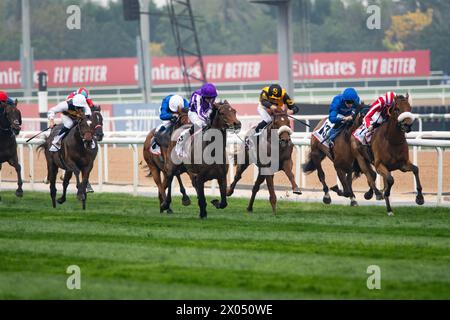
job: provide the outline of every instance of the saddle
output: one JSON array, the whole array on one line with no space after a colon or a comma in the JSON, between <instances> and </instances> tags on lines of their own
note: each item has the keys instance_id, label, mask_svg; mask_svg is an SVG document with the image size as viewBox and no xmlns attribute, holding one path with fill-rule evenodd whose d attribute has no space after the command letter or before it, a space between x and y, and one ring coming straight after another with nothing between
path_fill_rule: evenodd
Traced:
<instances>
[{"instance_id":1,"label":"saddle","mask_svg":"<svg viewBox=\"0 0 450 320\"><path fill-rule=\"evenodd\" d=\"M154 138L156 143L162 147L163 147L167 148L170 142L171 136L173 132L174 128L174 126L170 126L170 127L161 132L161 131L156 132Z\"/></svg>"}]
</instances>

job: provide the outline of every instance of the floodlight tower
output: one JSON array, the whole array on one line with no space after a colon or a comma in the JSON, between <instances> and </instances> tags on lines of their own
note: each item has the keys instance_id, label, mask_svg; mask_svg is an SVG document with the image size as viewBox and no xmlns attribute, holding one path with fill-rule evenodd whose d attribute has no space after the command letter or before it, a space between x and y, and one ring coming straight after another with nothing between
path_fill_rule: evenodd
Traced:
<instances>
[{"instance_id":1,"label":"floodlight tower","mask_svg":"<svg viewBox=\"0 0 450 320\"><path fill-rule=\"evenodd\" d=\"M293 46L292 23L292 4L291 0L250 0L250 2L277 6L278 12L278 22L277 27L278 41L277 45L278 51L279 79L281 85L286 88L288 93L292 98L294 93L293 74L293 67L292 63L293 59Z\"/></svg>"}]
</instances>

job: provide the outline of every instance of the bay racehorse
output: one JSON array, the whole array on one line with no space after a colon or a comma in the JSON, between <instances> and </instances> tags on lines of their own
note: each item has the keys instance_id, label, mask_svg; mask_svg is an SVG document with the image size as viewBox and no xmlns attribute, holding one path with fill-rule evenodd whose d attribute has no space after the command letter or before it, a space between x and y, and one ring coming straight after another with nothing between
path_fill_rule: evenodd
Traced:
<instances>
[{"instance_id":1,"label":"bay racehorse","mask_svg":"<svg viewBox=\"0 0 450 320\"><path fill-rule=\"evenodd\" d=\"M87 196L86 189L90 173L92 169L98 150L98 145L95 136L95 127L91 118L81 114L76 117L74 126L63 139L61 145L61 149L57 152L51 152L48 150L55 134L59 132L61 125L55 126L47 139L37 148L44 150L47 163L47 175L50 185L50 194L52 202L52 206L56 209L56 179L58 168L64 169L65 171L63 182L63 195L58 200L59 205L66 201L66 193L69 182L73 174L75 174L77 185L77 196L78 200L82 201L82 209L86 210L86 202Z\"/></svg>"},{"instance_id":2,"label":"bay racehorse","mask_svg":"<svg viewBox=\"0 0 450 320\"><path fill-rule=\"evenodd\" d=\"M151 130L147 136L144 143L143 153L144 159L157 186L158 190L158 195L160 203L160 210L162 204L166 198L165 190L167 189L167 176L166 171L167 163L171 161L170 156L170 152L173 147L171 143L171 136L173 132L177 132L177 130L190 123L187 112L185 111L181 111L176 122L169 131L164 134L163 141L159 141L161 152L160 156L151 152L151 147L156 128ZM186 192L180 176L182 171L185 171L184 166L180 166L178 170L170 165L171 172L175 172L175 176L177 177L182 195L182 204L186 206L190 205L191 202L189 197ZM166 209L168 213L173 213L170 207ZM161 180L161 172L163 176L163 180Z\"/></svg>"},{"instance_id":3,"label":"bay racehorse","mask_svg":"<svg viewBox=\"0 0 450 320\"><path fill-rule=\"evenodd\" d=\"M227 185L227 177L228 165L226 152L227 138L227 131L239 131L241 127L241 123L236 116L236 111L226 100L219 103L214 103L210 117L210 126L196 132L184 142L187 146L187 156L180 158L173 148L170 155L172 160L170 163L183 164L191 180L193 186L196 190L200 212L200 218L207 218L206 205L207 207L204 189L204 183L210 180L217 179L219 187L221 199L220 201L216 199L210 202L218 209L224 209L227 205L226 193ZM167 209L170 205L171 182L175 173L173 169L169 166L167 173L167 179L168 193L165 201L162 205L162 210Z\"/></svg>"},{"instance_id":4,"label":"bay racehorse","mask_svg":"<svg viewBox=\"0 0 450 320\"><path fill-rule=\"evenodd\" d=\"M311 138L310 151L308 155L308 161L303 166L303 171L308 174L317 170L318 177L323 187L324 196L322 201L326 204L331 204L331 199L329 192L329 188L326 182L324 171L321 164L326 156L332 162L338 177L344 189L340 191L337 185L330 188L339 195L350 198L352 207L358 205L352 186L352 181L359 176L361 172L357 162L351 151L350 142L350 138L353 131L360 125L367 110L362 104L356 108L351 121L342 124L343 127L340 133L335 139L332 152L325 141L320 141L318 137L323 140L323 135L327 135L328 128L326 122L328 118L322 119L313 131ZM371 198L373 194L372 188L365 195L366 199ZM371 169L371 173L376 179L376 173Z\"/></svg>"},{"instance_id":5,"label":"bay racehorse","mask_svg":"<svg viewBox=\"0 0 450 320\"><path fill-rule=\"evenodd\" d=\"M391 174L392 171L399 170L406 172L412 171L415 177L417 189L416 203L421 206L424 202L419 175L419 171L418 167L412 164L409 159L409 150L406 138L405 133L410 132L413 123L415 119L415 115L411 113L412 108L409 102L409 94L405 96L399 95L394 100L394 104L387 112L388 120L383 123L374 131L370 140L370 144L371 152L367 152L367 147L352 135L351 140L351 151L356 158L362 171L366 176L370 187L378 193L373 175L370 172L371 162L378 173L383 177L384 185L384 197L388 216L393 214L389 199L391 189L394 183L394 179Z\"/></svg>"},{"instance_id":6,"label":"bay racehorse","mask_svg":"<svg viewBox=\"0 0 450 320\"><path fill-rule=\"evenodd\" d=\"M249 139L256 140L256 142L251 142L249 148L247 144L241 151L245 152L243 163L238 163L234 179L227 191L227 196L232 196L237 183L242 177L243 173L251 163L250 158L250 152L255 151L256 155L254 158L258 167L258 175L254 184L249 204L247 208L249 212L253 211L253 203L262 183L266 181L269 193L269 198L274 214L276 211L276 202L277 200L274 188L274 173L280 170L284 171L290 182L294 194L302 194L296 183L292 170L293 166L292 153L294 146L291 140L292 131L290 127L290 121L286 110L278 108L271 111L272 122L267 127L258 137L249 137ZM276 163L272 163L272 151L278 151L273 160ZM273 149L272 142L278 144L277 149ZM272 134L276 134L276 139L272 140ZM261 162L261 156L268 158ZM267 161L270 156L271 160ZM249 132L253 132L252 128ZM270 167L274 164L274 168Z\"/></svg>"},{"instance_id":7,"label":"bay racehorse","mask_svg":"<svg viewBox=\"0 0 450 320\"><path fill-rule=\"evenodd\" d=\"M23 196L21 172L21 167L18 160L17 149L16 135L18 135L21 129L22 120L20 111L17 107L18 102L16 98L14 105L12 105L5 102L0 102L0 171L3 162L8 162L15 170L17 174L17 183L18 187L15 193L18 198Z\"/></svg>"}]
</instances>

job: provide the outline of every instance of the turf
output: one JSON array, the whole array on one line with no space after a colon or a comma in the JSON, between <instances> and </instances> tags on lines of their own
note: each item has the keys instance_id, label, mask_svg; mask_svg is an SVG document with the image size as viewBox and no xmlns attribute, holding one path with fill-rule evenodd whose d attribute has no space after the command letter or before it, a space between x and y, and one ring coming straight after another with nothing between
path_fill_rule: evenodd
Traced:
<instances>
[{"instance_id":1,"label":"turf","mask_svg":"<svg viewBox=\"0 0 450 320\"><path fill-rule=\"evenodd\" d=\"M0 207L0 299L356 299L450 299L450 210L446 208L427 208L411 207L395 208L396 216L388 218L383 207L352 207L278 201L278 214L274 216L267 201L256 201L254 214L245 213L247 200L232 198L226 210L217 210L208 205L208 220L198 219L197 206L181 207L179 198L174 199L174 215L160 214L157 199L117 194L97 194L89 195L87 212L83 212L74 195L68 196L68 202L53 210L47 193L26 193L23 199L15 198L11 192L3 192ZM69 290L66 286L67 277L66 270L69 265L78 265L81 269L81 290ZM369 290L366 286L368 265L378 265L381 270L381 290Z\"/></svg>"}]
</instances>

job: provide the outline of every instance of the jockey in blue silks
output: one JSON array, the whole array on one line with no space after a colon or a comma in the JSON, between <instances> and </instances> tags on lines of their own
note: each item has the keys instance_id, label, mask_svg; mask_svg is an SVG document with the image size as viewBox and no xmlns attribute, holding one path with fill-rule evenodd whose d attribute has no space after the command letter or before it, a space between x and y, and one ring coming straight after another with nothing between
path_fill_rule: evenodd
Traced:
<instances>
[{"instance_id":1,"label":"jockey in blue silks","mask_svg":"<svg viewBox=\"0 0 450 320\"><path fill-rule=\"evenodd\" d=\"M155 135L160 135L166 130L173 126L177 120L180 112L184 109L185 111L189 110L189 104L188 100L179 95L168 95L162 100L160 108L160 119L163 122L156 128ZM157 143L156 138L155 140L154 138L152 146L155 150Z\"/></svg>"},{"instance_id":2,"label":"jockey in blue silks","mask_svg":"<svg viewBox=\"0 0 450 320\"><path fill-rule=\"evenodd\" d=\"M334 127L330 130L328 138L331 146L333 146L334 141L343 128L343 124L346 122L351 121L357 107L361 104L361 100L354 88L348 88L343 91L343 93L334 97L330 106L329 113L329 121L334 124Z\"/></svg>"}]
</instances>

